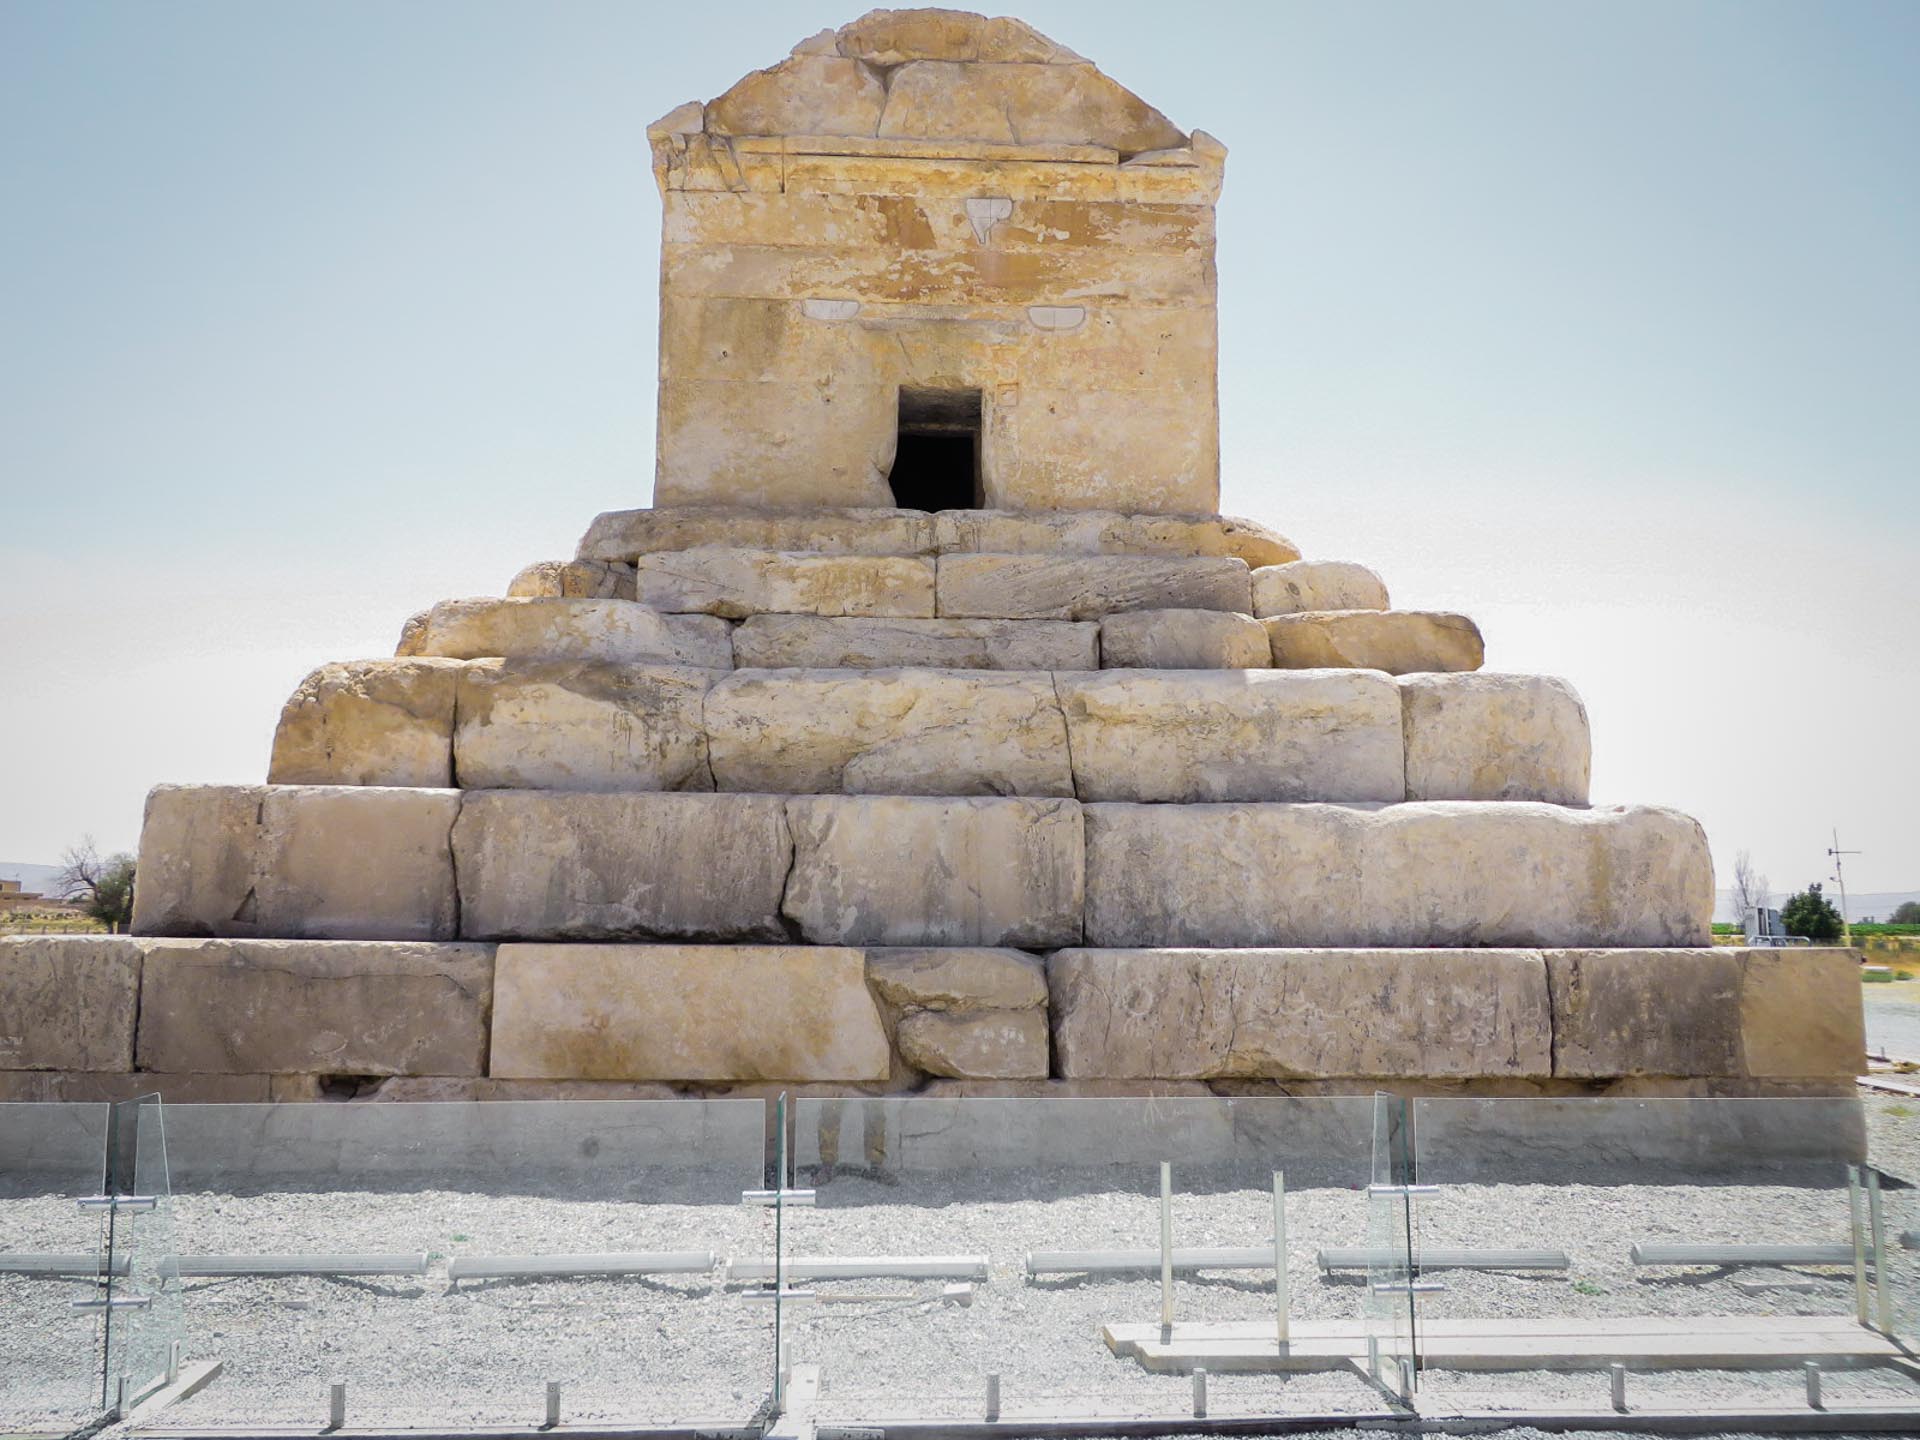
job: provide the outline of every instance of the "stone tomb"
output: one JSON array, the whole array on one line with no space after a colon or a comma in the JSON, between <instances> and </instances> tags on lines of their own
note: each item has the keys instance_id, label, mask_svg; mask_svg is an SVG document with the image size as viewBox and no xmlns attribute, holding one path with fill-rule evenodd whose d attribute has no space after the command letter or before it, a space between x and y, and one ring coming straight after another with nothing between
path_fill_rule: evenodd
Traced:
<instances>
[{"instance_id":1,"label":"stone tomb","mask_svg":"<svg viewBox=\"0 0 1920 1440\"><path fill-rule=\"evenodd\" d=\"M1226 154L1020 22L944 11L882 11L813 38L711 102L679 106L648 132L664 211L656 504L593 519L573 558L531 563L500 596L444 601L405 622L393 657L321 665L286 702L264 785L159 787L147 802L133 937L0 939L0 1100L162 1093L200 1099L756 1093L755 1086L1087 1093L1334 1092L1383 1086L1491 1093L1846 1093L1863 1060L1855 960L1848 951L1712 949L1713 870L1699 825L1658 806L1589 806L1589 717L1564 680L1484 671L1482 634L1465 615L1394 607L1382 577L1354 562L1305 558L1282 534L1217 512L1214 215Z\"/></svg>"}]
</instances>

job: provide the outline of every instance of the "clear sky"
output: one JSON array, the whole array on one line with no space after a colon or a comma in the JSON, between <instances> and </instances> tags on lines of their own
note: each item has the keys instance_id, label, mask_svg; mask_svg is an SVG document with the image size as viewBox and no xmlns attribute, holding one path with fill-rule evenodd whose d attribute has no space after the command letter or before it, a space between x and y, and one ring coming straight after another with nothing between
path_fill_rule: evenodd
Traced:
<instances>
[{"instance_id":1,"label":"clear sky","mask_svg":"<svg viewBox=\"0 0 1920 1440\"><path fill-rule=\"evenodd\" d=\"M1906 0L1512 0L1155 5L1035 0L1021 16L1231 151L1220 221L1224 509L1272 523L1314 556L1371 562L1405 606L1467 610L1487 632L1489 668L1567 675L1593 715L1595 800L1669 802L1705 820L1724 882L1743 847L1781 889L1825 876L1828 828L1840 827L1853 890L1919 889L1920 652L1920 5ZM49 861L82 832L130 848L151 783L261 780L280 703L316 663L390 653L405 616L441 597L496 593L524 562L567 556L593 513L649 501L659 225L643 127L857 12L788 4L515 3L4 0L0 36L0 860Z\"/></svg>"}]
</instances>

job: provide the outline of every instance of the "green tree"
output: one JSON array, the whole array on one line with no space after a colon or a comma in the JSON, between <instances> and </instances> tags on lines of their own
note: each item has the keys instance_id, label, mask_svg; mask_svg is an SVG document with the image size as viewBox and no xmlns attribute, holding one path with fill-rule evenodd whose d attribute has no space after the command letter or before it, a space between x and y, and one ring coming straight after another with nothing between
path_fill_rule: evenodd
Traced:
<instances>
[{"instance_id":1,"label":"green tree","mask_svg":"<svg viewBox=\"0 0 1920 1440\"><path fill-rule=\"evenodd\" d=\"M1888 923L1903 925L1920 925L1920 901L1905 901L1892 912Z\"/></svg>"},{"instance_id":2,"label":"green tree","mask_svg":"<svg viewBox=\"0 0 1920 1440\"><path fill-rule=\"evenodd\" d=\"M1804 891L1793 894L1782 908L1781 915L1783 926L1789 934L1807 937L1816 943L1837 940L1843 935L1842 917L1834 905L1823 896L1821 883L1815 881Z\"/></svg>"},{"instance_id":3,"label":"green tree","mask_svg":"<svg viewBox=\"0 0 1920 1440\"><path fill-rule=\"evenodd\" d=\"M63 864L53 883L61 898L80 903L86 914L116 933L125 928L131 921L135 872L135 858L123 852L102 858L91 836L86 836L79 846L70 847L63 857Z\"/></svg>"}]
</instances>

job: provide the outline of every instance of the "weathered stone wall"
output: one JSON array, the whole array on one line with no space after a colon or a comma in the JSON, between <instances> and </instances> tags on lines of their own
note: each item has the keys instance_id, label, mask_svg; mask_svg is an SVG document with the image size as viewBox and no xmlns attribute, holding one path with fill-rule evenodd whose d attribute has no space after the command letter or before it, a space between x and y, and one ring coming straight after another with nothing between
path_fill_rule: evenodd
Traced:
<instances>
[{"instance_id":1,"label":"weathered stone wall","mask_svg":"<svg viewBox=\"0 0 1920 1440\"><path fill-rule=\"evenodd\" d=\"M1014 24L951 13L946 25L875 36L865 21L805 43L788 61L751 75L710 104L681 106L649 131L664 208L656 504L670 506L732 501L776 507L889 505L900 387L980 393L979 479L985 504L1015 509L1211 512L1219 489L1213 205L1219 193L1225 149L1203 133L1189 136L1080 58L1037 35L1014 50L982 39L986 28Z\"/></svg>"},{"instance_id":2,"label":"weathered stone wall","mask_svg":"<svg viewBox=\"0 0 1920 1440\"><path fill-rule=\"evenodd\" d=\"M113 1098L154 1090L176 1100L544 1098L744 1092L769 1083L867 1092L996 1093L1362 1093L1376 1086L1459 1094L1838 1094L1864 1063L1856 955L1849 950L1279 949L1120 949L790 944L277 941L0 937L0 1101Z\"/></svg>"}]
</instances>

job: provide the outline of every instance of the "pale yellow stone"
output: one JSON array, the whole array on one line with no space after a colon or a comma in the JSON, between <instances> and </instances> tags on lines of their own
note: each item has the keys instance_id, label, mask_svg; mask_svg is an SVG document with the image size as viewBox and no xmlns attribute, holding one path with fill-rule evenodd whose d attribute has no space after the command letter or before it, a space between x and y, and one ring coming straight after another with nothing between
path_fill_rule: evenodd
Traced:
<instances>
[{"instance_id":1,"label":"pale yellow stone","mask_svg":"<svg viewBox=\"0 0 1920 1440\"><path fill-rule=\"evenodd\" d=\"M730 634L725 624L710 617L662 614L658 609L629 600L511 597L445 601L407 621L397 653L404 656L435 655L462 659L539 657L637 663L648 662L728 669L732 664Z\"/></svg>"},{"instance_id":2,"label":"pale yellow stone","mask_svg":"<svg viewBox=\"0 0 1920 1440\"><path fill-rule=\"evenodd\" d=\"M1298 555L1290 541L1257 523L1228 517L1124 514L1107 511L1021 512L987 510L950 510L935 515L934 545L942 553L1170 555L1174 556L1236 556L1251 565L1271 566Z\"/></svg>"},{"instance_id":3,"label":"pale yellow stone","mask_svg":"<svg viewBox=\"0 0 1920 1440\"><path fill-rule=\"evenodd\" d=\"M481 945L362 942L161 940L146 945L139 1011L139 1063L142 1068L169 1072L472 1076L484 1073L493 977L493 947Z\"/></svg>"},{"instance_id":4,"label":"pale yellow stone","mask_svg":"<svg viewBox=\"0 0 1920 1440\"><path fill-rule=\"evenodd\" d=\"M251 933L251 921L243 919L251 891L264 786L159 785L149 793L145 805L137 867L131 932L140 935L205 935ZM237 930L228 927L241 923L248 928Z\"/></svg>"},{"instance_id":5,"label":"pale yellow stone","mask_svg":"<svg viewBox=\"0 0 1920 1440\"><path fill-rule=\"evenodd\" d=\"M250 905L241 907L243 921L250 909L254 927L211 932L274 938L394 940L453 940L458 916L450 836L462 800L458 791L377 787L267 787L262 794Z\"/></svg>"},{"instance_id":6,"label":"pale yellow stone","mask_svg":"<svg viewBox=\"0 0 1920 1440\"><path fill-rule=\"evenodd\" d=\"M1250 616L1210 610L1172 609L1135 611L1104 617L1100 627L1100 665L1108 669L1262 669L1270 667L1270 646L1265 628Z\"/></svg>"},{"instance_id":7,"label":"pale yellow stone","mask_svg":"<svg viewBox=\"0 0 1920 1440\"><path fill-rule=\"evenodd\" d=\"M664 508L607 512L596 517L578 546L582 561L630 562L648 553L709 547L814 552L822 554L907 556L933 553L935 517L929 512L870 508L819 508L790 512L734 506L681 505Z\"/></svg>"},{"instance_id":8,"label":"pale yellow stone","mask_svg":"<svg viewBox=\"0 0 1920 1440\"><path fill-rule=\"evenodd\" d=\"M705 124L710 133L740 135L871 135L876 133L886 93L881 79L871 68L856 61L827 56L797 55L772 67L751 73L706 107Z\"/></svg>"},{"instance_id":9,"label":"pale yellow stone","mask_svg":"<svg viewBox=\"0 0 1920 1440\"><path fill-rule=\"evenodd\" d=\"M140 1006L142 947L130 939L90 935L0 936L0 1071L39 1070L109 1071L132 1069L134 1025Z\"/></svg>"},{"instance_id":10,"label":"pale yellow stone","mask_svg":"<svg viewBox=\"0 0 1920 1440\"><path fill-rule=\"evenodd\" d=\"M1484 662L1484 644L1477 625L1465 615L1441 612L1351 610L1284 615L1266 619L1274 667L1290 669L1331 668L1369 668L1395 674L1474 671Z\"/></svg>"},{"instance_id":11,"label":"pale yellow stone","mask_svg":"<svg viewBox=\"0 0 1920 1440\"><path fill-rule=\"evenodd\" d=\"M689 667L534 659L471 662L460 675L458 721L453 738L458 782L466 789L659 790L712 790L702 714L708 688L723 672Z\"/></svg>"},{"instance_id":12,"label":"pale yellow stone","mask_svg":"<svg viewBox=\"0 0 1920 1440\"><path fill-rule=\"evenodd\" d=\"M461 932L475 939L628 939L754 941L786 939L779 905L793 853L783 800L779 796L498 791L469 793L452 837L462 883Z\"/></svg>"},{"instance_id":13,"label":"pale yellow stone","mask_svg":"<svg viewBox=\"0 0 1920 1440\"><path fill-rule=\"evenodd\" d=\"M1082 800L1180 802L1246 800L1398 801L1405 794L1399 693L1385 676L1355 672L1179 671L1116 670L1056 677L1072 754L1076 792Z\"/></svg>"},{"instance_id":14,"label":"pale yellow stone","mask_svg":"<svg viewBox=\"0 0 1920 1440\"><path fill-rule=\"evenodd\" d=\"M1587 804L1591 756L1589 725L1584 705L1568 682L1554 677L1481 673L1452 675L1418 674L1399 678L1406 738L1406 798L1413 800L1533 800L1572 805Z\"/></svg>"},{"instance_id":15,"label":"pale yellow stone","mask_svg":"<svg viewBox=\"0 0 1920 1440\"><path fill-rule=\"evenodd\" d=\"M1704 835L1695 821L1672 811L1645 806L1583 810L1519 802L1434 802L1369 808L1316 804L1086 805L1088 942L1099 946L1522 946L1636 948L1707 944L1714 898L1713 875Z\"/></svg>"},{"instance_id":16,"label":"pale yellow stone","mask_svg":"<svg viewBox=\"0 0 1920 1440\"><path fill-rule=\"evenodd\" d=\"M1231 557L1165 558L1152 556L951 554L939 557L938 605L940 615L1013 618L1096 619L1113 612L1149 609L1192 608L1248 612L1246 563Z\"/></svg>"},{"instance_id":17,"label":"pale yellow stone","mask_svg":"<svg viewBox=\"0 0 1920 1440\"><path fill-rule=\"evenodd\" d=\"M739 671L722 679L705 698L707 745L714 783L720 790L801 794L1072 795L1073 785L1066 728L1050 677L987 672L889 669Z\"/></svg>"},{"instance_id":18,"label":"pale yellow stone","mask_svg":"<svg viewBox=\"0 0 1920 1440\"><path fill-rule=\"evenodd\" d=\"M985 1010L968 1013L916 1011L900 1018L894 1039L902 1060L914 1069L936 1077L977 1080L1046 1078L1050 1067L1049 1021L1043 1009L1012 1011Z\"/></svg>"},{"instance_id":19,"label":"pale yellow stone","mask_svg":"<svg viewBox=\"0 0 1920 1440\"><path fill-rule=\"evenodd\" d=\"M1045 1009L1049 994L1044 967L1038 959L1019 950L981 947L907 948L878 947L867 950L867 981L884 1002L906 1009L953 1011Z\"/></svg>"},{"instance_id":20,"label":"pale yellow stone","mask_svg":"<svg viewBox=\"0 0 1920 1440\"><path fill-rule=\"evenodd\" d=\"M890 1052L877 1007L865 985L860 950L772 945L508 945L499 948L490 1075L510 1079L725 1081L878 1081L888 1078Z\"/></svg>"},{"instance_id":21,"label":"pale yellow stone","mask_svg":"<svg viewBox=\"0 0 1920 1440\"><path fill-rule=\"evenodd\" d=\"M1076 943L1081 930L1084 871L1080 808L1074 801L1053 799L854 797L791 798L787 804L795 851L783 907L786 916L812 943L890 946L1012 946L1034 948Z\"/></svg>"},{"instance_id":22,"label":"pale yellow stone","mask_svg":"<svg viewBox=\"0 0 1920 1440\"><path fill-rule=\"evenodd\" d=\"M448 659L414 658L331 663L309 673L283 707L274 740L267 780L275 784L330 784L446 787L452 784L452 735L456 684L463 662Z\"/></svg>"},{"instance_id":23,"label":"pale yellow stone","mask_svg":"<svg viewBox=\"0 0 1920 1440\"><path fill-rule=\"evenodd\" d=\"M1253 615L1264 617L1314 611L1385 610L1390 606L1387 588L1377 573L1354 562L1301 560L1295 557L1288 562L1264 562L1252 575Z\"/></svg>"},{"instance_id":24,"label":"pale yellow stone","mask_svg":"<svg viewBox=\"0 0 1920 1440\"><path fill-rule=\"evenodd\" d=\"M1741 958L1739 952L1723 947L1674 950L1559 950L1546 953L1553 1008L1554 1074L1572 1078L1647 1076L1733 1075L1741 1073Z\"/></svg>"},{"instance_id":25,"label":"pale yellow stone","mask_svg":"<svg viewBox=\"0 0 1920 1440\"><path fill-rule=\"evenodd\" d=\"M741 621L734 633L735 662L739 668L873 669L894 667L1034 671L1094 669L1099 665L1099 627L1088 622L957 619L838 618L798 615L756 615ZM1256 630L1264 663L1267 647L1265 630Z\"/></svg>"},{"instance_id":26,"label":"pale yellow stone","mask_svg":"<svg viewBox=\"0 0 1920 1440\"><path fill-rule=\"evenodd\" d=\"M1120 1079L1544 1077L1552 1072L1552 1034L1546 968L1539 954L1523 950L1066 950L1048 959L1058 1073L1068 1079Z\"/></svg>"},{"instance_id":27,"label":"pale yellow stone","mask_svg":"<svg viewBox=\"0 0 1920 1440\"><path fill-rule=\"evenodd\" d=\"M636 560L637 592L644 602L664 611L696 612L736 619L756 613L795 613L832 616L932 617L934 610L934 561L921 558L823 555L738 549L715 548L643 555Z\"/></svg>"},{"instance_id":28,"label":"pale yellow stone","mask_svg":"<svg viewBox=\"0 0 1920 1440\"><path fill-rule=\"evenodd\" d=\"M569 598L634 600L631 566L597 559L582 559L571 561L543 561L525 567L513 577L506 592L508 598Z\"/></svg>"},{"instance_id":29,"label":"pale yellow stone","mask_svg":"<svg viewBox=\"0 0 1920 1440\"><path fill-rule=\"evenodd\" d=\"M1739 1019L1746 1075L1757 1077L1854 1077L1865 1073L1865 1032L1858 952L1838 948L1751 948L1743 951Z\"/></svg>"}]
</instances>

